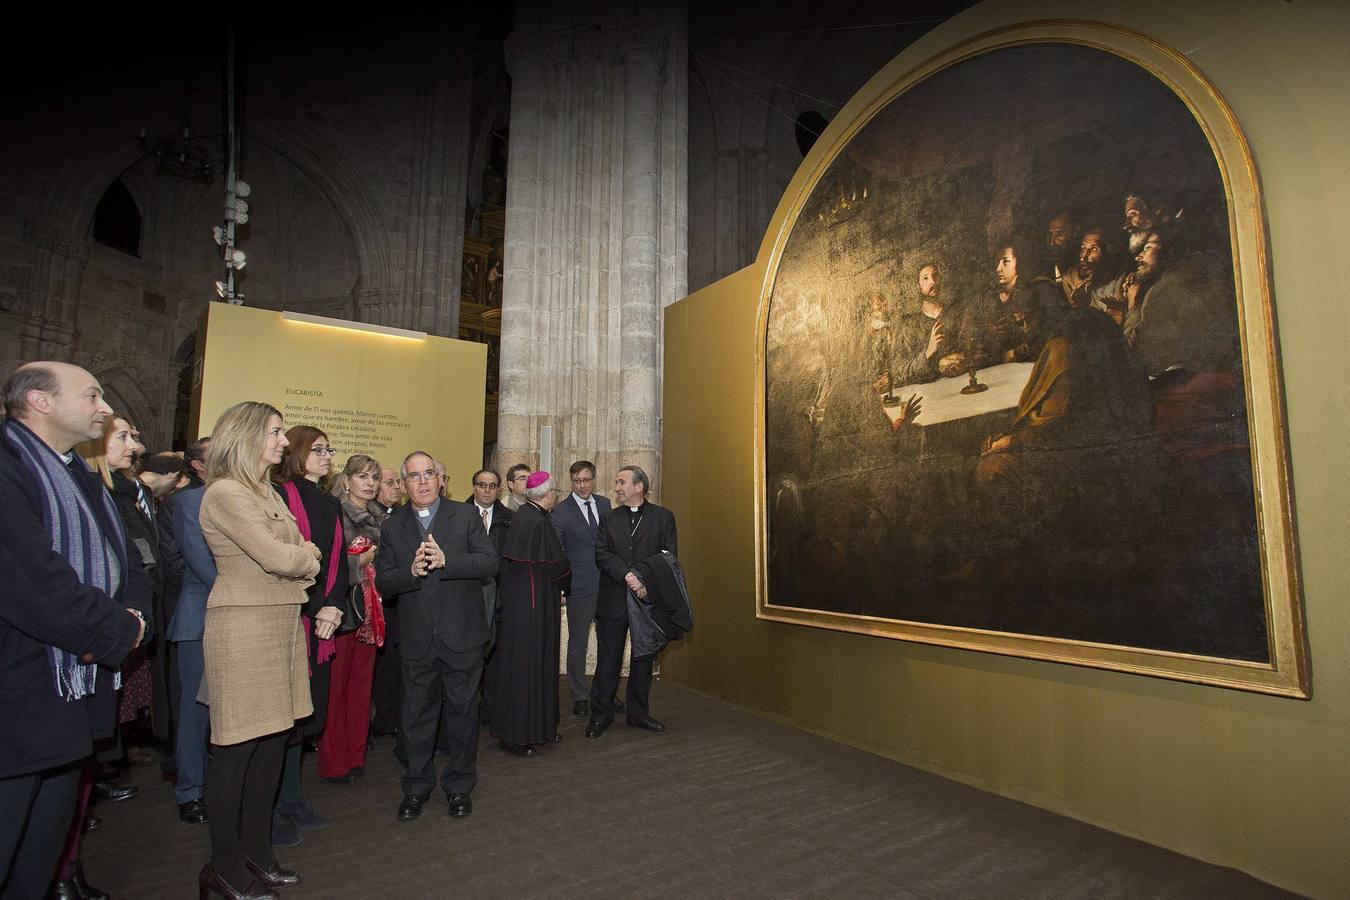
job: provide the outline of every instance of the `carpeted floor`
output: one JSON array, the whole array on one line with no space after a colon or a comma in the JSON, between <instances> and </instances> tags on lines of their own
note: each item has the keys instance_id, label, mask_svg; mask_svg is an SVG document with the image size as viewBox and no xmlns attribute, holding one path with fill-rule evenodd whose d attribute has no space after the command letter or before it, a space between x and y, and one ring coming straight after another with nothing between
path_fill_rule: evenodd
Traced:
<instances>
[{"instance_id":1,"label":"carpeted floor","mask_svg":"<svg viewBox=\"0 0 1350 900\"><path fill-rule=\"evenodd\" d=\"M764 719L666 682L654 684L652 710L671 730L660 736L617 725L598 740L587 740L566 703L560 741L530 760L508 756L483 732L474 814L451 821L439 793L417 821L402 824L394 817L401 795L390 737L377 741L364 778L351 787L330 786L315 776L313 756L306 756L306 795L332 825L306 834L302 846L277 852L281 864L301 870L305 882L282 896L325 898L785 898L949 897L970 898L1257 898L1290 896L1239 872L1207 864L951 781ZM130 777L142 790L136 799L96 808L104 826L84 839L87 879L118 898L187 898L195 896L197 871L208 856L207 828L177 822L171 786L157 779L157 766L137 766Z\"/></svg>"}]
</instances>

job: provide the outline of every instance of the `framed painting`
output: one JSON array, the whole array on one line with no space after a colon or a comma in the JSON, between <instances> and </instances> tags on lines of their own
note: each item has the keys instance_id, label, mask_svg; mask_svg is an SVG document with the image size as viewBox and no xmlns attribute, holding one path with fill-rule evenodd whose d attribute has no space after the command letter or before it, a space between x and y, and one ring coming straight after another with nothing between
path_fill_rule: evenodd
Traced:
<instances>
[{"instance_id":1,"label":"framed painting","mask_svg":"<svg viewBox=\"0 0 1350 900\"><path fill-rule=\"evenodd\" d=\"M1263 210L1256 167L1233 113L1206 78L1181 54L1141 34L1093 22L1037 22L982 35L906 73L831 137L786 208L765 276L759 315L758 614L761 618L1301 697L1310 693Z\"/></svg>"}]
</instances>

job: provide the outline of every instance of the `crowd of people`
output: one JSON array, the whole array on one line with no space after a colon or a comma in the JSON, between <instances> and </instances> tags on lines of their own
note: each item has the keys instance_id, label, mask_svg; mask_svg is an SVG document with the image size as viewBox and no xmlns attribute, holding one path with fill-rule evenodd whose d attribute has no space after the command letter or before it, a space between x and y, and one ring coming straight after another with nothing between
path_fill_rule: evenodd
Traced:
<instances>
[{"instance_id":1,"label":"crowd of people","mask_svg":"<svg viewBox=\"0 0 1350 900\"><path fill-rule=\"evenodd\" d=\"M475 472L468 500L452 500L443 463L417 450L395 468L364 454L351 454L336 472L337 450L319 427L288 423L268 403L242 402L223 412L210 433L179 452L148 453L133 422L109 408L93 375L68 363L36 362L20 366L4 383L5 418L0 424L0 491L7 514L0 548L10 573L0 604L0 724L0 898L106 898L86 881L78 859L81 837L97 824L88 804L130 799L137 790L108 776L137 722L153 735L183 823L210 828L211 858L198 873L200 897L267 898L301 879L273 854L329 821L306 800L301 778L304 751L316 752L318 776L338 786L359 783L375 736L392 736L404 774L397 819L417 819L436 787L435 756L447 757L439 779L452 818L471 815L481 725L514 757L531 757L558 740L561 615L568 614L567 686L588 738L600 738L622 711L629 726L659 734L666 728L648 712L652 662L665 643L692 627L671 512L647 500L651 480L639 466L623 466L613 481L618 506L595 494L596 465L583 459L570 466L571 492L562 497L551 474L519 463L502 476L489 467ZM598 664L588 684L584 665L591 622L596 624ZM616 695L631 625L633 649L625 700Z\"/></svg>"}]
</instances>

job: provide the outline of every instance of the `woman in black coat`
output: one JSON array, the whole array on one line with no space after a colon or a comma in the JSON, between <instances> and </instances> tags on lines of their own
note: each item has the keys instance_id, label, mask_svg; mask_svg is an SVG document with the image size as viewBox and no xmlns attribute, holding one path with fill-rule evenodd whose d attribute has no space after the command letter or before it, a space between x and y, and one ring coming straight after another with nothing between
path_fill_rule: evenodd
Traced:
<instances>
[{"instance_id":1,"label":"woman in black coat","mask_svg":"<svg viewBox=\"0 0 1350 900\"><path fill-rule=\"evenodd\" d=\"M292 746L288 748L273 826L274 846L293 846L301 842L300 829L322 828L328 821L314 811L303 795L300 778L301 741L323 732L327 710L332 658L335 651L332 621L341 621L343 599L349 594L349 580L341 522L341 504L321 486L331 472L334 450L326 434L313 426L297 425L287 431L288 446L274 477L275 486L295 516L303 536L321 548L320 572L301 611L308 622L313 715L299 724Z\"/></svg>"}]
</instances>

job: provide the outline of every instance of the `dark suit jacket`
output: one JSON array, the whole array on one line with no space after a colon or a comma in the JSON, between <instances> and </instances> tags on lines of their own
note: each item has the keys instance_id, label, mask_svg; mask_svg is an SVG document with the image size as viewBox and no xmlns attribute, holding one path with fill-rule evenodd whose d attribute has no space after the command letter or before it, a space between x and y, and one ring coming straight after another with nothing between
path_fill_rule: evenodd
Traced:
<instances>
[{"instance_id":1,"label":"dark suit jacket","mask_svg":"<svg viewBox=\"0 0 1350 900\"><path fill-rule=\"evenodd\" d=\"M492 505L492 525L489 534L494 549L499 555L514 513L498 500ZM475 501L471 498L462 502L481 523L482 519Z\"/></svg>"},{"instance_id":2,"label":"dark suit jacket","mask_svg":"<svg viewBox=\"0 0 1350 900\"><path fill-rule=\"evenodd\" d=\"M647 501L643 506L642 520L630 537L629 512L627 506L615 506L601 517L594 559L601 572L596 617L616 619L627 617L627 607L625 577L635 563L666 550L677 554L677 539L675 519L669 510Z\"/></svg>"},{"instance_id":3,"label":"dark suit jacket","mask_svg":"<svg viewBox=\"0 0 1350 900\"><path fill-rule=\"evenodd\" d=\"M111 669L100 668L94 695L69 703L56 694L47 647L48 643L75 654L92 654L92 661L115 669L135 644L139 624L122 606L149 611L152 603L150 582L138 560L129 559L125 545L114 545L123 575L115 597L83 584L67 560L53 551L49 531L41 524L41 494L35 479L7 441L0 441L0 572L0 696L0 778L42 771L89 756L93 740L110 735L115 725L116 696L111 683ZM115 531L97 497L105 490L99 476L85 469L75 474L79 485L91 502L106 535ZM5 420L0 428L19 427Z\"/></svg>"},{"instance_id":4,"label":"dark suit jacket","mask_svg":"<svg viewBox=\"0 0 1350 900\"><path fill-rule=\"evenodd\" d=\"M551 513L550 519L560 539L572 569L570 594L581 598L596 594L599 587L600 574L596 564L596 549L597 537L593 536L584 516L573 495L569 495L558 502ZM598 521L603 521L605 515L612 507L607 497L591 494L595 503Z\"/></svg>"},{"instance_id":5,"label":"dark suit jacket","mask_svg":"<svg viewBox=\"0 0 1350 900\"><path fill-rule=\"evenodd\" d=\"M430 530L446 557L445 566L419 578L411 573L411 563L424 538L411 503L398 509L382 523L380 549L376 559L376 587L384 597L398 599L400 623L400 652L406 659L422 659L432 650L435 638L450 651L460 652L483 647L489 637L484 609L481 579L496 574L499 558L475 511L458 502L441 499Z\"/></svg>"},{"instance_id":6,"label":"dark suit jacket","mask_svg":"<svg viewBox=\"0 0 1350 900\"><path fill-rule=\"evenodd\" d=\"M170 641L189 641L202 640L207 597L217 574L214 559L205 541L198 522L205 486L185 489L175 496L172 515L172 530L185 562L182 588L166 635Z\"/></svg>"}]
</instances>

